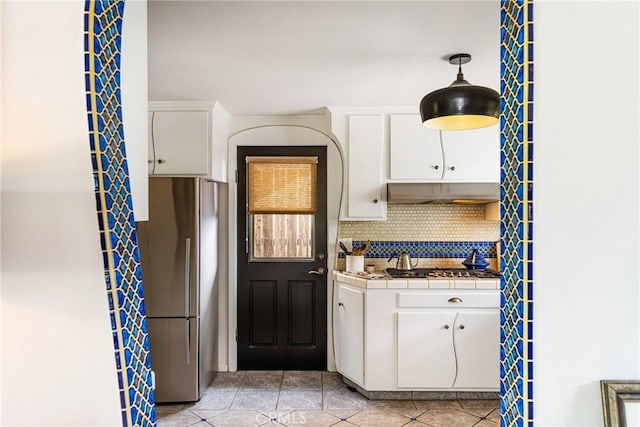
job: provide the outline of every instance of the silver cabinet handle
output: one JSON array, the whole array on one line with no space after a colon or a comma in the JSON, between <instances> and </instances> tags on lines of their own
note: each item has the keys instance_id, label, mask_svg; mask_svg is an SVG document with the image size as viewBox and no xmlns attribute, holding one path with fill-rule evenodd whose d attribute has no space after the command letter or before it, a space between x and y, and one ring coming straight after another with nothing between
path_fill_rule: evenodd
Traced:
<instances>
[{"instance_id":1,"label":"silver cabinet handle","mask_svg":"<svg viewBox=\"0 0 640 427\"><path fill-rule=\"evenodd\" d=\"M460 325L459 329L465 329L465 326L464 325Z\"/></svg>"},{"instance_id":2,"label":"silver cabinet handle","mask_svg":"<svg viewBox=\"0 0 640 427\"><path fill-rule=\"evenodd\" d=\"M340 307L344 307L344 304L342 302L338 302L338 306Z\"/></svg>"},{"instance_id":3,"label":"silver cabinet handle","mask_svg":"<svg viewBox=\"0 0 640 427\"><path fill-rule=\"evenodd\" d=\"M434 165L436 166L433 166L435 170L438 170L439 169L439 165Z\"/></svg>"},{"instance_id":4,"label":"silver cabinet handle","mask_svg":"<svg viewBox=\"0 0 640 427\"><path fill-rule=\"evenodd\" d=\"M378 199L376 198L374 198L373 201L374 204L377 204L378 203Z\"/></svg>"},{"instance_id":5,"label":"silver cabinet handle","mask_svg":"<svg viewBox=\"0 0 640 427\"><path fill-rule=\"evenodd\" d=\"M189 317L191 313L190 312L190 265L191 251L190 253L191 238L186 237L185 240L185 275L184 279L185 293L185 317Z\"/></svg>"},{"instance_id":6,"label":"silver cabinet handle","mask_svg":"<svg viewBox=\"0 0 640 427\"><path fill-rule=\"evenodd\" d=\"M447 300L449 301L447 302L452 303L461 303L462 301L462 299L458 297L453 297Z\"/></svg>"},{"instance_id":7,"label":"silver cabinet handle","mask_svg":"<svg viewBox=\"0 0 640 427\"><path fill-rule=\"evenodd\" d=\"M444 327L444 329L448 329L447 330L450 328L449 325L445 324Z\"/></svg>"},{"instance_id":8,"label":"silver cabinet handle","mask_svg":"<svg viewBox=\"0 0 640 427\"><path fill-rule=\"evenodd\" d=\"M456 170L455 169L455 166L451 166L449 169L452 171Z\"/></svg>"},{"instance_id":9,"label":"silver cabinet handle","mask_svg":"<svg viewBox=\"0 0 640 427\"><path fill-rule=\"evenodd\" d=\"M315 270L312 270L308 271L308 274L311 275L322 275L325 273L325 269L323 267L319 267Z\"/></svg>"},{"instance_id":10,"label":"silver cabinet handle","mask_svg":"<svg viewBox=\"0 0 640 427\"><path fill-rule=\"evenodd\" d=\"M157 162L158 164L162 164L166 162L166 160L164 159L158 159Z\"/></svg>"},{"instance_id":11,"label":"silver cabinet handle","mask_svg":"<svg viewBox=\"0 0 640 427\"><path fill-rule=\"evenodd\" d=\"M185 341L186 345L186 361L189 366L191 361L190 348L191 343L190 330L190 319L186 317L185 321L186 333Z\"/></svg>"}]
</instances>

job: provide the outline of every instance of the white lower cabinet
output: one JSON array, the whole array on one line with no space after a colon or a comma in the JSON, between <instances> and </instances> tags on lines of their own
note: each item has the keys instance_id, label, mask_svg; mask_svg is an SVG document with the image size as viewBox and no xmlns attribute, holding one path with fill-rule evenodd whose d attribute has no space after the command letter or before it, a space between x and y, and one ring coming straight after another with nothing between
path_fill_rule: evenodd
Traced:
<instances>
[{"instance_id":1,"label":"white lower cabinet","mask_svg":"<svg viewBox=\"0 0 640 427\"><path fill-rule=\"evenodd\" d=\"M365 296L363 290L342 283L338 283L337 323L338 327L338 345L336 349L337 357L337 365L340 372L345 376L360 385L364 385L364 302Z\"/></svg>"},{"instance_id":2,"label":"white lower cabinet","mask_svg":"<svg viewBox=\"0 0 640 427\"><path fill-rule=\"evenodd\" d=\"M398 312L398 387L424 387L436 389L490 389L499 387L499 315L497 309L483 309L483 310L416 312Z\"/></svg>"},{"instance_id":3,"label":"white lower cabinet","mask_svg":"<svg viewBox=\"0 0 640 427\"><path fill-rule=\"evenodd\" d=\"M499 390L500 327L499 322L499 290L480 290L459 291L432 289L369 289L336 281L335 323L336 331L336 359L338 371L368 391L420 390L487 391L494 392Z\"/></svg>"},{"instance_id":4,"label":"white lower cabinet","mask_svg":"<svg viewBox=\"0 0 640 427\"><path fill-rule=\"evenodd\" d=\"M499 369L500 347L499 324L499 309L484 309L482 310L471 310L458 313L453 332L457 365L457 374L454 388L499 388Z\"/></svg>"},{"instance_id":5,"label":"white lower cabinet","mask_svg":"<svg viewBox=\"0 0 640 427\"><path fill-rule=\"evenodd\" d=\"M399 387L415 387L452 388L456 373L456 363L451 330L455 317L455 313L423 313L401 312L398 315L398 375L397 382Z\"/></svg>"}]
</instances>

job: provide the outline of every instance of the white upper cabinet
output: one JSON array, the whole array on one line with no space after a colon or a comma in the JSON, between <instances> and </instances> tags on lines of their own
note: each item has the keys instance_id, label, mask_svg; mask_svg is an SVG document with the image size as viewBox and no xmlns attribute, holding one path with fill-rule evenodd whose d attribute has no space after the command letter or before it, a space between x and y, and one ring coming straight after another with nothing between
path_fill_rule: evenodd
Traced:
<instances>
[{"instance_id":1,"label":"white upper cabinet","mask_svg":"<svg viewBox=\"0 0 640 427\"><path fill-rule=\"evenodd\" d=\"M386 143L386 133L385 113L379 109L350 107L328 107L331 117L331 131L341 146L344 154L345 171L343 184L344 192L344 201L340 216L340 220L386 220L387 215L386 192L386 172L387 168Z\"/></svg>"},{"instance_id":2,"label":"white upper cabinet","mask_svg":"<svg viewBox=\"0 0 640 427\"><path fill-rule=\"evenodd\" d=\"M445 180L452 181L477 182L500 182L500 171L499 126L491 126L485 128L460 131L442 131L445 160Z\"/></svg>"},{"instance_id":3,"label":"white upper cabinet","mask_svg":"<svg viewBox=\"0 0 640 427\"><path fill-rule=\"evenodd\" d=\"M152 113L152 152L155 158L153 175L178 175L182 174L207 175L208 167L210 151L209 136L209 119L207 111L157 111Z\"/></svg>"},{"instance_id":4,"label":"white upper cabinet","mask_svg":"<svg viewBox=\"0 0 640 427\"><path fill-rule=\"evenodd\" d=\"M160 176L200 176L220 182L227 182L227 144L229 116L218 104L184 103L164 102L160 103L150 103L149 114L150 125L149 152L149 174Z\"/></svg>"},{"instance_id":5,"label":"white upper cabinet","mask_svg":"<svg viewBox=\"0 0 640 427\"><path fill-rule=\"evenodd\" d=\"M390 180L440 180L444 171L442 151L440 147L439 132L423 127L419 115L411 114L391 114L390 119Z\"/></svg>"},{"instance_id":6,"label":"white upper cabinet","mask_svg":"<svg viewBox=\"0 0 640 427\"><path fill-rule=\"evenodd\" d=\"M349 161L348 176L348 216L352 218L371 218L382 219L386 217L386 206L383 206L382 191L382 176L381 171L383 139L383 115L349 115L348 144L348 157Z\"/></svg>"},{"instance_id":7,"label":"white upper cabinet","mask_svg":"<svg viewBox=\"0 0 640 427\"><path fill-rule=\"evenodd\" d=\"M463 131L438 131L426 128L422 125L419 114L390 114L390 181L437 182L500 182L499 150L499 126Z\"/></svg>"}]
</instances>

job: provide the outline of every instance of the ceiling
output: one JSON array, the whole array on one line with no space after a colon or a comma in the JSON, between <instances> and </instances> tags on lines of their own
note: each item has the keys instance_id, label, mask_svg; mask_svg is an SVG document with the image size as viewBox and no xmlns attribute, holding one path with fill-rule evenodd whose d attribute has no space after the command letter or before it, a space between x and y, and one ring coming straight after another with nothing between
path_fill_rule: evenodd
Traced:
<instances>
[{"instance_id":1,"label":"ceiling","mask_svg":"<svg viewBox=\"0 0 640 427\"><path fill-rule=\"evenodd\" d=\"M333 1L321 2L298 1L276 2L153 0L148 3L149 50L149 100L216 100L232 115L310 114L319 112L324 106L417 106L426 93L445 86L455 79L456 68L443 59L452 53L465 52L472 54L472 62L463 67L465 78L473 84L499 88L499 1L423 1L401 2L392 1L358 2Z\"/></svg>"}]
</instances>

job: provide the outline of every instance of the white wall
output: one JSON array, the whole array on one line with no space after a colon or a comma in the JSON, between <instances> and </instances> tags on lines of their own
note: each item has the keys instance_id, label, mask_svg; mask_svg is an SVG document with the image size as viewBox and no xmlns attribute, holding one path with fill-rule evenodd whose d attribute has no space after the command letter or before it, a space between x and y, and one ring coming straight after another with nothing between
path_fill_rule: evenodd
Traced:
<instances>
[{"instance_id":1,"label":"white wall","mask_svg":"<svg viewBox=\"0 0 640 427\"><path fill-rule=\"evenodd\" d=\"M229 336L234 337L236 326L236 255L236 195L235 172L237 165L237 146L282 145L327 145L327 187L328 253L327 264L331 272L335 263L335 250L338 219L338 208L341 185L341 162L338 149L327 138L312 130L279 126L249 130L255 126L295 124L314 128L330 136L329 116L309 115L307 116L269 116L261 117L245 116L233 117L230 125L229 152L228 156L229 174L228 197L229 260L228 303L228 312L221 312L221 318L228 318L228 334L220 333L220 347L229 342L227 365L229 370L233 371L237 370L237 347L234 340L228 341ZM328 292L327 308L328 366L329 370L336 370L332 350L331 303L331 292L333 281L328 273L327 278Z\"/></svg>"},{"instance_id":2,"label":"white wall","mask_svg":"<svg viewBox=\"0 0 640 427\"><path fill-rule=\"evenodd\" d=\"M639 2L535 2L535 111L534 124L535 168L535 233L534 380L535 426L602 426L599 379L640 379L639 199L638 147L639 89L638 38Z\"/></svg>"},{"instance_id":3,"label":"white wall","mask_svg":"<svg viewBox=\"0 0 640 427\"><path fill-rule=\"evenodd\" d=\"M0 425L121 425L117 378L102 263L90 160L83 69L83 0L59 2L2 2L2 50L2 211L2 410Z\"/></svg>"},{"instance_id":4,"label":"white wall","mask_svg":"<svg viewBox=\"0 0 640 427\"><path fill-rule=\"evenodd\" d=\"M121 96L123 121L125 124L124 133L131 191L135 221L148 221L148 168L147 164L148 154L148 93L147 36L147 0L127 0L123 17L121 55Z\"/></svg>"}]
</instances>

